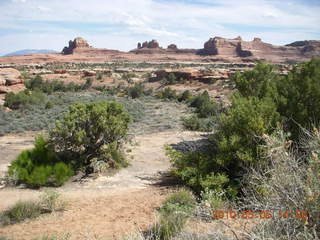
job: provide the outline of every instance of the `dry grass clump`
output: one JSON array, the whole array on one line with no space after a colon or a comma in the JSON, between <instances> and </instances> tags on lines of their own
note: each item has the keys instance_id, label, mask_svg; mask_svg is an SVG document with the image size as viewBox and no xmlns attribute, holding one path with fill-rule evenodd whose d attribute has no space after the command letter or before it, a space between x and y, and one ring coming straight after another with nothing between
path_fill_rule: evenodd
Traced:
<instances>
[{"instance_id":1,"label":"dry grass clump","mask_svg":"<svg viewBox=\"0 0 320 240\"><path fill-rule=\"evenodd\" d=\"M26 220L27 219L33 219L39 217L41 214L54 212L55 211L61 211L65 209L66 203L59 198L60 194L52 190L48 190L43 193L38 201L19 201L1 213L0 214L0 226L3 225L3 226L18 223Z\"/></svg>"},{"instance_id":2,"label":"dry grass clump","mask_svg":"<svg viewBox=\"0 0 320 240\"><path fill-rule=\"evenodd\" d=\"M243 208L253 210L269 210L274 214L271 219L262 221L254 228L252 232L247 233L248 239L263 240L276 240L285 239L296 240L319 239L320 233L320 160L320 138L319 131L315 129L314 133L308 133L308 138L304 137L302 142L306 150L304 153L293 151L289 141L286 141L286 136L282 131L278 131L273 135L264 137L267 144L263 150L267 161L260 164L260 166L250 170L245 180L245 186L243 187L244 197Z\"/></svg>"}]
</instances>

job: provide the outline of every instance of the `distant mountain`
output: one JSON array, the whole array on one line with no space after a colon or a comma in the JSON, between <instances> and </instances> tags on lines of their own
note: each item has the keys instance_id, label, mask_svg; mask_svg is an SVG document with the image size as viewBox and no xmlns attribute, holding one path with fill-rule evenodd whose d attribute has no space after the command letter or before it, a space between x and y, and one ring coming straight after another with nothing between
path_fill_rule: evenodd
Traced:
<instances>
[{"instance_id":1,"label":"distant mountain","mask_svg":"<svg viewBox=\"0 0 320 240\"><path fill-rule=\"evenodd\" d=\"M57 53L57 51L45 49L39 49L41 50L35 49L23 49L25 50L21 50L6 54L7 55L3 55L3 57L10 56L20 56L32 54L44 54L53 53Z\"/></svg>"}]
</instances>

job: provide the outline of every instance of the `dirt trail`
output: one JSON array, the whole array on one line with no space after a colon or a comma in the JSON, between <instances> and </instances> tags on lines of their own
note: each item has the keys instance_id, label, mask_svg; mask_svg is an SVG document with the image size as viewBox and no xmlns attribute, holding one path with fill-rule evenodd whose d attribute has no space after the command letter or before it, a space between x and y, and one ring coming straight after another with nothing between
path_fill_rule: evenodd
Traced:
<instances>
[{"instance_id":1,"label":"dirt trail","mask_svg":"<svg viewBox=\"0 0 320 240\"><path fill-rule=\"evenodd\" d=\"M70 203L67 211L43 216L38 219L0 228L0 236L12 237L16 240L23 239L30 239L48 234L62 235L70 232L72 239L94 239L93 236L104 236L117 239L139 228L146 228L155 218L155 209L160 206L168 191L164 188L154 184L160 181L164 174L170 167L169 159L165 156L164 145L177 143L187 140L196 140L201 138L200 134L192 132L184 132L170 131L138 136L134 137L137 145L129 147L133 150L129 154L131 165L110 177L102 176L82 182L71 182L62 187L57 189ZM18 136L18 140L11 136L0 137L1 161L2 170L13 160L20 150L32 147L33 136ZM5 188L0 190L0 211L18 200L33 199L37 198L42 191L12 188Z\"/></svg>"}]
</instances>

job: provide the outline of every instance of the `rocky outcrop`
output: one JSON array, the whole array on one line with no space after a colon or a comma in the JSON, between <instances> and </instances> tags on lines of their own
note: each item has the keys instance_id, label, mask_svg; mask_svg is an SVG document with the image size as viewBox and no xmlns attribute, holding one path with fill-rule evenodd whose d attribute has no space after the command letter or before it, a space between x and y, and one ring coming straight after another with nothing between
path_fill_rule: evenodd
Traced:
<instances>
[{"instance_id":1,"label":"rocky outcrop","mask_svg":"<svg viewBox=\"0 0 320 240\"><path fill-rule=\"evenodd\" d=\"M174 50L174 51L178 50L178 48L176 44L171 44L169 45L168 45L167 49L170 50Z\"/></svg>"},{"instance_id":2,"label":"rocky outcrop","mask_svg":"<svg viewBox=\"0 0 320 240\"><path fill-rule=\"evenodd\" d=\"M216 70L212 72L204 71L197 69L189 68L185 68L180 70L164 69L158 70L153 73L156 77L152 80L155 81L160 81L165 78L168 78L170 74L174 75L176 79L182 79L190 81L197 81L205 83L212 83L216 81L217 80L224 80L229 79L230 75L233 72L227 69L216 69Z\"/></svg>"},{"instance_id":3,"label":"rocky outcrop","mask_svg":"<svg viewBox=\"0 0 320 240\"><path fill-rule=\"evenodd\" d=\"M20 72L18 70L11 68L1 68L0 71L0 86L9 86L22 83L23 82L21 76Z\"/></svg>"},{"instance_id":4,"label":"rocky outcrop","mask_svg":"<svg viewBox=\"0 0 320 240\"><path fill-rule=\"evenodd\" d=\"M139 42L136 49L130 51L130 52L138 54L158 54L165 53L165 49L161 48L157 40L152 39L154 40L148 41L146 41L142 43Z\"/></svg>"},{"instance_id":5,"label":"rocky outcrop","mask_svg":"<svg viewBox=\"0 0 320 240\"><path fill-rule=\"evenodd\" d=\"M79 49L86 49L91 48L91 47L86 40L80 37L78 37L74 39L74 41L69 40L69 45L68 47L64 47L62 51L63 54L72 54Z\"/></svg>"},{"instance_id":6,"label":"rocky outcrop","mask_svg":"<svg viewBox=\"0 0 320 240\"><path fill-rule=\"evenodd\" d=\"M160 48L159 44L156 40L152 40L148 42L149 41L146 41L141 44L142 43L138 43L137 49L146 48Z\"/></svg>"},{"instance_id":7,"label":"rocky outcrop","mask_svg":"<svg viewBox=\"0 0 320 240\"><path fill-rule=\"evenodd\" d=\"M307 40L305 41L297 41L284 46L289 47L294 47L298 49L299 49L301 55L308 57L315 57L320 58L320 41L312 40Z\"/></svg>"},{"instance_id":8,"label":"rocky outcrop","mask_svg":"<svg viewBox=\"0 0 320 240\"><path fill-rule=\"evenodd\" d=\"M137 44L137 48L130 51L131 53L142 54L196 54L198 50L196 49L179 49L176 44L170 44L166 49L161 47L160 47L159 43L155 40L153 40L148 42L148 41L141 43L140 42Z\"/></svg>"},{"instance_id":9,"label":"rocky outcrop","mask_svg":"<svg viewBox=\"0 0 320 240\"><path fill-rule=\"evenodd\" d=\"M244 41L239 37L232 39L228 39L220 37L210 38L204 45L204 48L198 51L198 54L203 55L218 55L224 57L236 57L247 58L249 57L259 59L297 59L303 57L320 57L320 41L301 41L292 43L285 46L276 46L263 42L260 38L256 38L252 41Z\"/></svg>"}]
</instances>

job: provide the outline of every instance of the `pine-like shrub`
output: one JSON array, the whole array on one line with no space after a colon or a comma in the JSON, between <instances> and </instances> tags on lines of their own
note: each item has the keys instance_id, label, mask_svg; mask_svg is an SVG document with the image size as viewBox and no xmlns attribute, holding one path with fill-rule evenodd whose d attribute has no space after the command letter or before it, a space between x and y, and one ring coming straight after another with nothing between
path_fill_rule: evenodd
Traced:
<instances>
[{"instance_id":1,"label":"pine-like shrub","mask_svg":"<svg viewBox=\"0 0 320 240\"><path fill-rule=\"evenodd\" d=\"M45 185L51 185L60 186L73 175L73 171L71 167L62 162L57 155L48 144L48 143L42 136L38 136L35 141L35 147L30 150L25 150L20 153L18 157L14 160L10 166L8 171L9 175L13 178L19 183L24 183L32 187L39 187Z\"/></svg>"}]
</instances>

